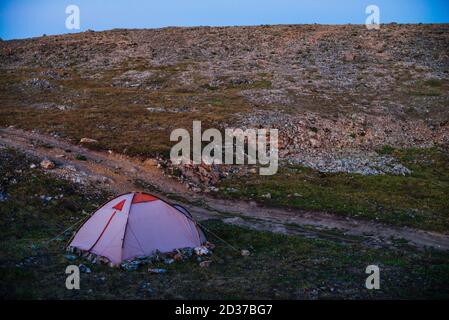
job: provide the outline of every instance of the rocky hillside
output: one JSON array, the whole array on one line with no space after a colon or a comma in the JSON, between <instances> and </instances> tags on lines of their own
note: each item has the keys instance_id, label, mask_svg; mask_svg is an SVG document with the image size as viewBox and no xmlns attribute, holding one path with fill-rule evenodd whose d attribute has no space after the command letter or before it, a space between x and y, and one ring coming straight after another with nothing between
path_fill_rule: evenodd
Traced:
<instances>
[{"instance_id":1,"label":"rocky hillside","mask_svg":"<svg viewBox=\"0 0 449 320\"><path fill-rule=\"evenodd\" d=\"M399 167L378 155L376 151L385 146L404 148L440 146L447 150L449 139L449 25L406 25L390 24L371 31L360 25L325 26L321 25L289 25L246 27L229 27L169 28L150 30L113 30L0 42L0 125L35 129L78 141L85 136L97 140L96 147L134 155L166 154L170 147L169 134L176 127L191 128L192 120L202 120L204 125L222 128L230 126L280 128L281 158L300 163L320 170L371 173L387 172L406 173L406 168Z\"/></svg>"}]
</instances>

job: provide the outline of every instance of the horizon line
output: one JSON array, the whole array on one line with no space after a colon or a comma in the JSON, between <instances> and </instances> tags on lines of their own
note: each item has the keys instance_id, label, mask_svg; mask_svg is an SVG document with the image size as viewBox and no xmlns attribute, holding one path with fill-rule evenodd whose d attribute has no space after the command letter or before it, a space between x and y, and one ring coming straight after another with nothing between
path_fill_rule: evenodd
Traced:
<instances>
[{"instance_id":1,"label":"horizon line","mask_svg":"<svg viewBox=\"0 0 449 320\"><path fill-rule=\"evenodd\" d=\"M227 28L250 27L264 27L287 26L366 26L362 23L334 23L330 24L322 23L296 23L292 24L286 23L280 23L278 24L268 24L228 25L178 25L170 25L158 27L138 28L126 28L120 27L109 29L96 30L89 28L81 31L75 32L43 34L39 36L26 37L22 38L14 38L6 39L0 38L3 42L9 41L28 40L46 37L55 37L69 35L77 35L82 33L97 32L107 32L121 30L154 30L173 29L177 28L184 29L207 28ZM388 22L378 24L381 26L394 25L402 25L409 26L413 25L417 26L422 25L449 25L449 22L418 22L408 23ZM380 31L378 30L367 30L370 31Z\"/></svg>"}]
</instances>

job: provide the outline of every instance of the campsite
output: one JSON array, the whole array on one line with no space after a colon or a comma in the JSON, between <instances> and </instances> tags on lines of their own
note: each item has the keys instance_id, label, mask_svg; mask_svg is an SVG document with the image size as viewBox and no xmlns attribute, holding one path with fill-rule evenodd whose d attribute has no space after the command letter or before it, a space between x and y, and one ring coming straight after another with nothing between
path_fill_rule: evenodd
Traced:
<instances>
[{"instance_id":1,"label":"campsite","mask_svg":"<svg viewBox=\"0 0 449 320\"><path fill-rule=\"evenodd\" d=\"M67 252L66 247L73 233L60 234L68 227L87 218L109 199L113 199L117 192L99 192L97 179L93 178L90 185L81 185L66 179L55 178L53 171L39 167L40 159L12 149L2 149L2 186L7 187L8 198L2 201L2 228L7 231L2 236L2 297L22 299L281 299L354 298L394 298L445 297L448 280L447 273L449 253L434 248L416 247L399 238L386 241L374 236L348 235L338 229L330 230L309 226L304 228L294 224L284 224L226 213L213 212L214 216L207 216L198 208L191 212L197 217L204 216L199 222L223 240L218 239L205 231L207 238L216 245L212 255L198 261L195 257L168 264L162 261L142 265L131 271L121 268L114 268L102 263L93 263L87 259ZM382 290L369 291L363 286L366 278L365 267L373 262L378 263L388 276L382 279ZM87 266L88 273L81 273L81 290L66 290L65 285L65 268L72 264ZM196 208L192 203L172 194L172 200ZM136 181L134 185L126 185L126 189L139 189L143 183ZM149 269L163 269L165 273L151 273ZM213 261L206 267L200 267L201 261ZM250 256L242 256L240 250L249 250ZM75 162L83 163L87 160L78 160L73 156ZM420 238L431 242L439 239ZM40 148L48 149L49 145Z\"/></svg>"}]
</instances>

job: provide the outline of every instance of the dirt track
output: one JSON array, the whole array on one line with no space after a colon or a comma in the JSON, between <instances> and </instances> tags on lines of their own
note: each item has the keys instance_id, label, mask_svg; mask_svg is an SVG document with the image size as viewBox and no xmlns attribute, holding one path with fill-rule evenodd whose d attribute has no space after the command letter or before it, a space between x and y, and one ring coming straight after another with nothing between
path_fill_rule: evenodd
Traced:
<instances>
[{"instance_id":1,"label":"dirt track","mask_svg":"<svg viewBox=\"0 0 449 320\"><path fill-rule=\"evenodd\" d=\"M117 193L123 193L131 190L142 191L149 191L163 198L183 204L199 219L219 218L228 223L274 232L289 234L300 234L308 237L329 238L345 241L360 241L375 245L388 245L392 238L404 239L419 247L431 247L443 250L449 250L449 235L435 233L408 228L396 228L377 223L341 217L326 213L262 207L254 202L219 200L205 194L195 193L179 182L164 175L162 171L155 166L145 164L140 161L122 155L93 151L78 145L74 145L61 139L32 132L27 132L12 128L1 128L0 133L0 146L12 147L39 158L47 158L54 161L58 164L58 168L50 171L59 176L73 180L76 176L81 174L87 184L102 188L106 188ZM88 161L77 159L76 155L84 155ZM144 187L136 187L136 181ZM67 166L71 166L71 170L66 170Z\"/></svg>"}]
</instances>

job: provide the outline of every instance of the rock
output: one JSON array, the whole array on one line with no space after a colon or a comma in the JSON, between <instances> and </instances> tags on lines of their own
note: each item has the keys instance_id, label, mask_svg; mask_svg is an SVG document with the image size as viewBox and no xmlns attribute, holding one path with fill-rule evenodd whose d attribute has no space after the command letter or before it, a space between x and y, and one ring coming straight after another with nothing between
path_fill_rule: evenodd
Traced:
<instances>
[{"instance_id":1,"label":"rock","mask_svg":"<svg viewBox=\"0 0 449 320\"><path fill-rule=\"evenodd\" d=\"M50 90L54 89L54 85L49 81L47 79L35 78L31 78L33 79L29 79L24 82L25 87L34 89L39 90Z\"/></svg>"},{"instance_id":2,"label":"rock","mask_svg":"<svg viewBox=\"0 0 449 320\"><path fill-rule=\"evenodd\" d=\"M150 107L146 109L150 112L164 112L165 110L164 108L154 107Z\"/></svg>"},{"instance_id":3,"label":"rock","mask_svg":"<svg viewBox=\"0 0 449 320\"><path fill-rule=\"evenodd\" d=\"M79 267L78 265L80 272L85 273L91 273L91 269L85 265L83 264L79 264Z\"/></svg>"},{"instance_id":4,"label":"rock","mask_svg":"<svg viewBox=\"0 0 449 320\"><path fill-rule=\"evenodd\" d=\"M139 288L142 290L144 290L151 294L155 292L154 291L151 287L149 282L144 282L140 284Z\"/></svg>"},{"instance_id":5,"label":"rock","mask_svg":"<svg viewBox=\"0 0 449 320\"><path fill-rule=\"evenodd\" d=\"M143 164L144 166L149 167L155 167L159 164L158 163L155 159L149 158L147 159L143 162Z\"/></svg>"},{"instance_id":6,"label":"rock","mask_svg":"<svg viewBox=\"0 0 449 320\"><path fill-rule=\"evenodd\" d=\"M208 268L212 262L212 260L205 260L207 261L203 261L199 263L199 266L203 268Z\"/></svg>"},{"instance_id":7,"label":"rock","mask_svg":"<svg viewBox=\"0 0 449 320\"><path fill-rule=\"evenodd\" d=\"M310 138L309 141L310 145L314 148L319 148L321 145L320 141L314 138Z\"/></svg>"},{"instance_id":8,"label":"rock","mask_svg":"<svg viewBox=\"0 0 449 320\"><path fill-rule=\"evenodd\" d=\"M129 271L133 271L137 270L142 262L137 260L133 260L135 261L126 261L121 264L121 266L124 270Z\"/></svg>"},{"instance_id":9,"label":"rock","mask_svg":"<svg viewBox=\"0 0 449 320\"><path fill-rule=\"evenodd\" d=\"M30 167L30 169L35 169L37 167L36 164L31 164Z\"/></svg>"},{"instance_id":10,"label":"rock","mask_svg":"<svg viewBox=\"0 0 449 320\"><path fill-rule=\"evenodd\" d=\"M87 157L83 155L79 154L78 153L75 157L76 160L83 161L87 161Z\"/></svg>"},{"instance_id":11,"label":"rock","mask_svg":"<svg viewBox=\"0 0 449 320\"><path fill-rule=\"evenodd\" d=\"M207 249L212 250L216 247L215 246L214 244L207 241L204 243L204 245Z\"/></svg>"},{"instance_id":12,"label":"rock","mask_svg":"<svg viewBox=\"0 0 449 320\"><path fill-rule=\"evenodd\" d=\"M77 172L77 170L75 166L71 165L66 165L65 164L64 169L72 172Z\"/></svg>"},{"instance_id":13,"label":"rock","mask_svg":"<svg viewBox=\"0 0 449 320\"><path fill-rule=\"evenodd\" d=\"M6 193L2 192L0 192L0 202L6 201L8 197Z\"/></svg>"},{"instance_id":14,"label":"rock","mask_svg":"<svg viewBox=\"0 0 449 320\"><path fill-rule=\"evenodd\" d=\"M47 159L45 159L41 161L40 165L42 168L50 170L50 169L54 169L56 167L55 163Z\"/></svg>"},{"instance_id":15,"label":"rock","mask_svg":"<svg viewBox=\"0 0 449 320\"><path fill-rule=\"evenodd\" d=\"M179 252L177 253L173 256L173 260L175 261L179 261L183 260L183 255Z\"/></svg>"},{"instance_id":16,"label":"rock","mask_svg":"<svg viewBox=\"0 0 449 320\"><path fill-rule=\"evenodd\" d=\"M210 254L210 252L208 248L204 246L200 246L195 248L194 247L194 251L197 256L202 256Z\"/></svg>"},{"instance_id":17,"label":"rock","mask_svg":"<svg viewBox=\"0 0 449 320\"><path fill-rule=\"evenodd\" d=\"M98 143L98 141L94 139L88 138L82 138L80 141L81 144L85 143L86 144Z\"/></svg>"},{"instance_id":18,"label":"rock","mask_svg":"<svg viewBox=\"0 0 449 320\"><path fill-rule=\"evenodd\" d=\"M271 193L267 193L265 195L264 193L261 197L263 198L270 199L272 198Z\"/></svg>"},{"instance_id":19,"label":"rock","mask_svg":"<svg viewBox=\"0 0 449 320\"><path fill-rule=\"evenodd\" d=\"M187 247L185 248L179 249L179 251L182 255L184 257L189 258L193 256L194 250L193 248Z\"/></svg>"},{"instance_id":20,"label":"rock","mask_svg":"<svg viewBox=\"0 0 449 320\"><path fill-rule=\"evenodd\" d=\"M248 250L244 250L246 249L242 250L241 251L241 255L244 256L249 256L250 255L250 251Z\"/></svg>"},{"instance_id":21,"label":"rock","mask_svg":"<svg viewBox=\"0 0 449 320\"><path fill-rule=\"evenodd\" d=\"M162 268L149 268L148 271L149 273L156 274L163 274L167 272L167 270Z\"/></svg>"},{"instance_id":22,"label":"rock","mask_svg":"<svg viewBox=\"0 0 449 320\"><path fill-rule=\"evenodd\" d=\"M355 60L356 56L354 53L350 52L345 52L343 56L343 60L347 62L350 62Z\"/></svg>"},{"instance_id":23,"label":"rock","mask_svg":"<svg viewBox=\"0 0 449 320\"><path fill-rule=\"evenodd\" d=\"M223 222L229 224L238 224L236 225L244 223L244 220L240 217L232 217L230 218L226 218L222 219Z\"/></svg>"},{"instance_id":24,"label":"rock","mask_svg":"<svg viewBox=\"0 0 449 320\"><path fill-rule=\"evenodd\" d=\"M37 109L45 109L49 110L54 109L63 111L72 109L74 107L65 105L60 105L55 103L49 102L51 103L36 103L31 106Z\"/></svg>"}]
</instances>

